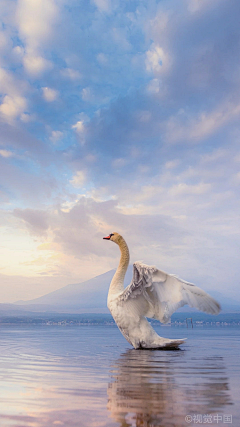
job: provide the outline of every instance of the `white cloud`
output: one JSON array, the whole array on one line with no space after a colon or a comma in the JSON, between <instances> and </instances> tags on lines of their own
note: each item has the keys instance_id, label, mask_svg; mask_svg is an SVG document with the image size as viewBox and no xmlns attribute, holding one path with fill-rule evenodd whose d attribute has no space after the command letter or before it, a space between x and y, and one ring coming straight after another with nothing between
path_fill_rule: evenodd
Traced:
<instances>
[{"instance_id":1,"label":"white cloud","mask_svg":"<svg viewBox=\"0 0 240 427\"><path fill-rule=\"evenodd\" d=\"M42 44L48 42L52 34L53 28L53 24L55 23L58 16L58 10L56 5L53 0L48 0L47 2L44 0L19 0L17 10L17 21L21 38L26 42L27 46L33 48L34 50L39 48Z\"/></svg>"},{"instance_id":2,"label":"white cloud","mask_svg":"<svg viewBox=\"0 0 240 427\"><path fill-rule=\"evenodd\" d=\"M81 79L81 75L80 72L74 69L70 68L66 68L62 70L61 71L62 76L63 76L70 79L74 81L77 80Z\"/></svg>"},{"instance_id":3,"label":"white cloud","mask_svg":"<svg viewBox=\"0 0 240 427\"><path fill-rule=\"evenodd\" d=\"M53 33L54 25L58 18L58 10L54 0L43 1L45 0L19 0L16 13L17 23L19 30L19 35L25 46L25 53L23 59L23 65L28 73L34 76L38 76L47 70L52 68L52 63L44 57L43 52L44 46L51 41L50 40Z\"/></svg>"},{"instance_id":4,"label":"white cloud","mask_svg":"<svg viewBox=\"0 0 240 427\"><path fill-rule=\"evenodd\" d=\"M85 182L86 181L86 177L85 172L81 171L76 171L78 172L74 175L72 180L70 180L70 183L76 188L81 188Z\"/></svg>"},{"instance_id":5,"label":"white cloud","mask_svg":"<svg viewBox=\"0 0 240 427\"><path fill-rule=\"evenodd\" d=\"M200 113L197 117L192 117L185 113L171 117L166 124L166 136L168 142L179 142L185 140L193 142L201 140L207 137L212 134L220 128L224 126L233 120L240 116L240 104L234 104L227 101L209 113L205 112Z\"/></svg>"},{"instance_id":6,"label":"white cloud","mask_svg":"<svg viewBox=\"0 0 240 427\"><path fill-rule=\"evenodd\" d=\"M39 211L18 210L15 215L22 220L31 232L39 236L39 224L41 224L42 237L47 230L46 240L49 244L41 249L50 250L61 255L59 265L55 267L62 276L63 266L66 274L80 262L82 263L82 272L78 271L81 276L86 274L90 264L84 262L90 257L96 268L101 272L114 267L118 261L118 251L101 243L103 235L115 230L120 232L126 238L130 248L132 260L142 259L150 265L154 264L166 271L178 274L185 279L213 287L217 287L224 292L227 277L230 282L235 277L232 268L225 269L226 263L232 267L238 263L237 251L236 228L239 220L237 214L232 216L231 222L229 215L223 212L221 217L214 214L209 215L209 205L213 206L219 202L209 194L208 204L205 199L206 189L201 183L195 186L173 194L163 187L147 186L139 188L139 196L143 196L139 201L145 202L145 212L138 209L135 202L135 213L128 202L137 195L131 189L125 189L129 199L120 205L115 199L101 202L89 198L83 197L62 209L53 207L49 212ZM43 262L37 256L34 264ZM218 261L224 259L223 264Z\"/></svg>"},{"instance_id":7,"label":"white cloud","mask_svg":"<svg viewBox=\"0 0 240 427\"><path fill-rule=\"evenodd\" d=\"M89 117L83 112L79 114L80 121L79 119L71 128L74 129L79 138L81 144L84 145L85 141L86 128L85 124L90 122L90 121Z\"/></svg>"},{"instance_id":8,"label":"white cloud","mask_svg":"<svg viewBox=\"0 0 240 427\"><path fill-rule=\"evenodd\" d=\"M214 111L209 114L205 113L202 113L197 122L192 124L190 132L190 138L196 139L200 139L210 134L230 121L240 115L240 104L233 104L228 102L221 106Z\"/></svg>"},{"instance_id":9,"label":"white cloud","mask_svg":"<svg viewBox=\"0 0 240 427\"><path fill-rule=\"evenodd\" d=\"M38 76L45 72L45 71L49 70L53 68L53 66L52 62L37 54L31 51L29 53L29 51L24 55L23 59L23 63L26 70L30 75L34 76Z\"/></svg>"},{"instance_id":10,"label":"white cloud","mask_svg":"<svg viewBox=\"0 0 240 427\"><path fill-rule=\"evenodd\" d=\"M147 86L147 91L152 94L156 94L159 93L160 85L159 79L155 79L157 78L153 79L152 79Z\"/></svg>"},{"instance_id":11,"label":"white cloud","mask_svg":"<svg viewBox=\"0 0 240 427\"><path fill-rule=\"evenodd\" d=\"M215 162L222 159L226 158L228 153L227 154L227 150L222 148L220 148L210 153L204 154L202 157L202 161L205 163ZM236 158L235 159L236 161Z\"/></svg>"},{"instance_id":12,"label":"white cloud","mask_svg":"<svg viewBox=\"0 0 240 427\"><path fill-rule=\"evenodd\" d=\"M97 56L97 58L98 62L102 65L107 65L108 63L108 57L107 55L103 53L99 53Z\"/></svg>"},{"instance_id":13,"label":"white cloud","mask_svg":"<svg viewBox=\"0 0 240 427\"><path fill-rule=\"evenodd\" d=\"M54 143L55 143L60 140L63 136L63 132L59 131L52 131L50 138L50 140Z\"/></svg>"},{"instance_id":14,"label":"white cloud","mask_svg":"<svg viewBox=\"0 0 240 427\"><path fill-rule=\"evenodd\" d=\"M95 4L100 12L110 13L111 11L111 0L93 0Z\"/></svg>"},{"instance_id":15,"label":"white cloud","mask_svg":"<svg viewBox=\"0 0 240 427\"><path fill-rule=\"evenodd\" d=\"M146 53L146 60L145 62L147 71L155 73L166 72L170 65L170 62L168 54L163 50L163 48L153 43L150 48Z\"/></svg>"},{"instance_id":16,"label":"white cloud","mask_svg":"<svg viewBox=\"0 0 240 427\"><path fill-rule=\"evenodd\" d=\"M9 150L1 149L0 152L0 156L5 157L3 158L8 158L14 156L14 153L13 152Z\"/></svg>"},{"instance_id":17,"label":"white cloud","mask_svg":"<svg viewBox=\"0 0 240 427\"><path fill-rule=\"evenodd\" d=\"M22 113L20 116L21 121L25 123L28 123L32 121L33 119L34 121L34 115L33 115L26 113Z\"/></svg>"},{"instance_id":18,"label":"white cloud","mask_svg":"<svg viewBox=\"0 0 240 427\"><path fill-rule=\"evenodd\" d=\"M58 96L58 91L55 90L48 87L43 87L42 90L44 99L48 102L52 102L56 100Z\"/></svg>"},{"instance_id":19,"label":"white cloud","mask_svg":"<svg viewBox=\"0 0 240 427\"><path fill-rule=\"evenodd\" d=\"M211 187L211 185L207 183L200 183L196 185L192 185L184 183L181 183L177 185L172 187L170 190L170 192L171 196L186 195L190 194L195 195L200 195L205 194L205 193L210 191Z\"/></svg>"},{"instance_id":20,"label":"white cloud","mask_svg":"<svg viewBox=\"0 0 240 427\"><path fill-rule=\"evenodd\" d=\"M177 160L173 160L166 162L165 167L167 169L172 169L176 168L179 165L180 161L179 159L175 159Z\"/></svg>"},{"instance_id":21,"label":"white cloud","mask_svg":"<svg viewBox=\"0 0 240 427\"><path fill-rule=\"evenodd\" d=\"M15 57L22 58L24 55L24 48L21 46L15 46L12 51L13 51L13 54L17 56Z\"/></svg>"},{"instance_id":22,"label":"white cloud","mask_svg":"<svg viewBox=\"0 0 240 427\"><path fill-rule=\"evenodd\" d=\"M116 43L119 48L124 51L131 51L132 47L131 43L129 42L127 38L127 34L125 29L121 28L114 27L111 32L111 35L113 39Z\"/></svg>"},{"instance_id":23,"label":"white cloud","mask_svg":"<svg viewBox=\"0 0 240 427\"><path fill-rule=\"evenodd\" d=\"M25 91L26 93L27 84L15 78L13 74L9 71L8 73L5 69L0 68L0 92L4 95L2 103L0 106L0 112L3 118L7 121L14 119L18 116L25 112L27 105L27 101L24 95Z\"/></svg>"},{"instance_id":24,"label":"white cloud","mask_svg":"<svg viewBox=\"0 0 240 427\"><path fill-rule=\"evenodd\" d=\"M1 123L0 141L3 148L0 153L1 168L10 201L32 206L47 202L56 197L63 215L54 206L51 233L74 254L85 251L84 246L88 241L83 230L78 237L79 219L88 216L88 233L94 223L93 233L118 229L128 233L136 258L148 255L147 246L149 242L149 260L157 262L161 255L166 263L181 266L181 256L187 260L190 252L192 264L201 267L205 260L205 254L197 253L199 247L208 248L208 262L219 264L215 248L219 247L226 258L233 239L237 239L237 227L232 225L239 211L237 187L239 183L239 150L230 149L230 145L240 143L236 136L240 114L237 96L240 86L238 53L239 26L235 12L237 2L208 0L176 2L155 2L154 7L141 3L134 12L128 13L120 7L110 19L104 15L119 6L118 2L96 0L97 11L92 2L84 2L84 13L72 17L71 7L65 14L64 1L20 0L3 2L12 11L4 14L6 21L1 37L3 71L0 69L1 101L1 120L21 119L4 130ZM87 172L95 181L94 200L85 200L78 207L74 188L89 187ZM48 103L57 99L57 88L62 96L57 115L51 110L52 104L39 106L37 95L43 85ZM18 147L27 154L18 157L18 165L11 161L11 147ZM120 205L94 205L94 201L110 199L113 195ZM19 25L15 29L12 15L17 4ZM98 249L99 241L89 247L89 258ZM70 189L70 201L64 205L59 202ZM231 227L231 239L224 243L221 239ZM27 122L34 119L30 127L35 139L27 135ZM77 116L80 107L93 117L91 121L83 114ZM63 10L59 27L55 30L59 8ZM60 150L52 145L65 135ZM74 143L77 137L83 145L86 137L88 143L83 148ZM67 167L74 167L77 172L71 179ZM190 141L201 142L197 147L188 146ZM109 96L104 109L101 96ZM72 227L72 219L77 210L76 225ZM223 147L222 151L214 152L213 146ZM42 74L53 67L54 60L54 73ZM178 147L165 142L182 142ZM26 78L26 72L39 81ZM19 46L11 48L19 37ZM40 166L36 174L32 172L36 165ZM96 264L101 270L102 264L98 258ZM146 239L145 252L140 248ZM36 256L33 263L43 262ZM31 114L25 110L29 105L32 109ZM221 233L213 236L213 228ZM21 200L13 200L13 193ZM106 170L106 157L110 167ZM55 225L58 220L59 225L56 233ZM153 235L148 240L147 232ZM118 169L116 174L111 166Z\"/></svg>"},{"instance_id":25,"label":"white cloud","mask_svg":"<svg viewBox=\"0 0 240 427\"><path fill-rule=\"evenodd\" d=\"M84 134L85 126L84 128L84 123L81 119L80 121L76 122L76 124L72 125L72 129L74 129L80 136L83 132Z\"/></svg>"},{"instance_id":26,"label":"white cloud","mask_svg":"<svg viewBox=\"0 0 240 427\"><path fill-rule=\"evenodd\" d=\"M82 99L87 102L93 102L95 101L95 97L93 92L91 88L89 87L87 87L82 89Z\"/></svg>"},{"instance_id":27,"label":"white cloud","mask_svg":"<svg viewBox=\"0 0 240 427\"><path fill-rule=\"evenodd\" d=\"M25 98L20 96L13 96L6 95L3 100L3 102L0 106L0 113L6 117L7 118L15 118L23 113L27 106L27 103Z\"/></svg>"},{"instance_id":28,"label":"white cloud","mask_svg":"<svg viewBox=\"0 0 240 427\"><path fill-rule=\"evenodd\" d=\"M218 3L222 1L223 0L188 0L188 10L192 13L196 13L203 10L204 9L210 6L210 7L213 6L214 3ZM217 6L218 8L218 5Z\"/></svg>"}]
</instances>

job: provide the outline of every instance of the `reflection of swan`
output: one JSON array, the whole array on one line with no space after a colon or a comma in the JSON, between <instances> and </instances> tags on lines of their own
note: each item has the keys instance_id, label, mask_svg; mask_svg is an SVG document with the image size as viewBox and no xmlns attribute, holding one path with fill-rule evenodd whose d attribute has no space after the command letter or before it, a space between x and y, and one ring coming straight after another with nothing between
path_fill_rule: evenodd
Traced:
<instances>
[{"instance_id":1,"label":"reflection of swan","mask_svg":"<svg viewBox=\"0 0 240 427\"><path fill-rule=\"evenodd\" d=\"M111 374L112 380L108 386L108 408L113 419L122 427L132 426L141 427L159 426L180 427L186 425L185 416L189 414L207 414L222 413L224 408L231 404L228 388L228 381L225 375L225 368L221 357L209 357L197 356L193 358L188 352L154 352L147 350L139 352L129 349L126 353L122 354L112 367Z\"/></svg>"},{"instance_id":2,"label":"reflection of swan","mask_svg":"<svg viewBox=\"0 0 240 427\"><path fill-rule=\"evenodd\" d=\"M110 382L108 388L108 407L114 420L120 423L121 426L129 426L133 425L140 426L149 426L160 425L155 423L160 420L163 415L169 420L173 422L174 414L173 400L176 401L181 399L178 395L179 391L173 386L174 381L173 376L173 372L168 372L165 357L163 357L165 363L156 364L156 353L145 350L140 353L133 350L129 350L120 357L114 365L112 371L113 382Z\"/></svg>"},{"instance_id":3,"label":"reflection of swan","mask_svg":"<svg viewBox=\"0 0 240 427\"><path fill-rule=\"evenodd\" d=\"M111 282L108 297L108 307L121 332L128 341L135 348L147 348L176 347L184 342L184 339L173 340L162 338L155 332L145 317L155 318L164 323L168 322L172 314L180 307L186 304L211 314L218 314L220 309L219 305L214 299L201 289L172 275L166 273L153 267L137 262L133 266L133 278L131 284L124 290L124 279L129 263L129 252L128 247L123 237L117 233L113 233L103 239L110 240L118 244L121 252L121 257L119 265L115 274Z\"/></svg>"}]
</instances>

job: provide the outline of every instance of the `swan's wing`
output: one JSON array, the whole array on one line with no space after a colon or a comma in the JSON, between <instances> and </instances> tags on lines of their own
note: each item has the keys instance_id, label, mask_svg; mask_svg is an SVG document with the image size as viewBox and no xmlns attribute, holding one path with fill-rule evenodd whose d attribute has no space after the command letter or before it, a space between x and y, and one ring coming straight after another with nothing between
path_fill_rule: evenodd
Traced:
<instances>
[{"instance_id":1,"label":"swan's wing","mask_svg":"<svg viewBox=\"0 0 240 427\"><path fill-rule=\"evenodd\" d=\"M179 308L186 304L199 310L211 314L218 314L220 310L220 306L217 301L200 288L192 284L182 280L175 276L166 273L153 267L148 266L137 261L133 266L133 278L131 283L119 297L119 303L126 303L129 308L141 315L157 319L166 324L170 319L171 315Z\"/></svg>"}]
</instances>

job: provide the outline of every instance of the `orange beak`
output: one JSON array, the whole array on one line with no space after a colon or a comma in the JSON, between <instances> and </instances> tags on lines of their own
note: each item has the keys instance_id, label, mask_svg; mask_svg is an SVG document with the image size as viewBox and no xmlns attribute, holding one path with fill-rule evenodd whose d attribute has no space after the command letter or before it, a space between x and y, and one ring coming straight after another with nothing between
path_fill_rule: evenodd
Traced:
<instances>
[{"instance_id":1,"label":"orange beak","mask_svg":"<svg viewBox=\"0 0 240 427\"><path fill-rule=\"evenodd\" d=\"M110 240L111 235L110 237L110 235L106 237L103 237L103 239Z\"/></svg>"}]
</instances>

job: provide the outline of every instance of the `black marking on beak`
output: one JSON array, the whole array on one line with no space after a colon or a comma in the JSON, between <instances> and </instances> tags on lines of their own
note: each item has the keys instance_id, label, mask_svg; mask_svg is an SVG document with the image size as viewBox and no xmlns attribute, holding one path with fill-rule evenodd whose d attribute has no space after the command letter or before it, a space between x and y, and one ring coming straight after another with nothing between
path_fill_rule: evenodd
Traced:
<instances>
[{"instance_id":1,"label":"black marking on beak","mask_svg":"<svg viewBox=\"0 0 240 427\"><path fill-rule=\"evenodd\" d=\"M103 239L110 240L111 236L113 236L113 234L108 235L110 236L104 237L103 238Z\"/></svg>"}]
</instances>

